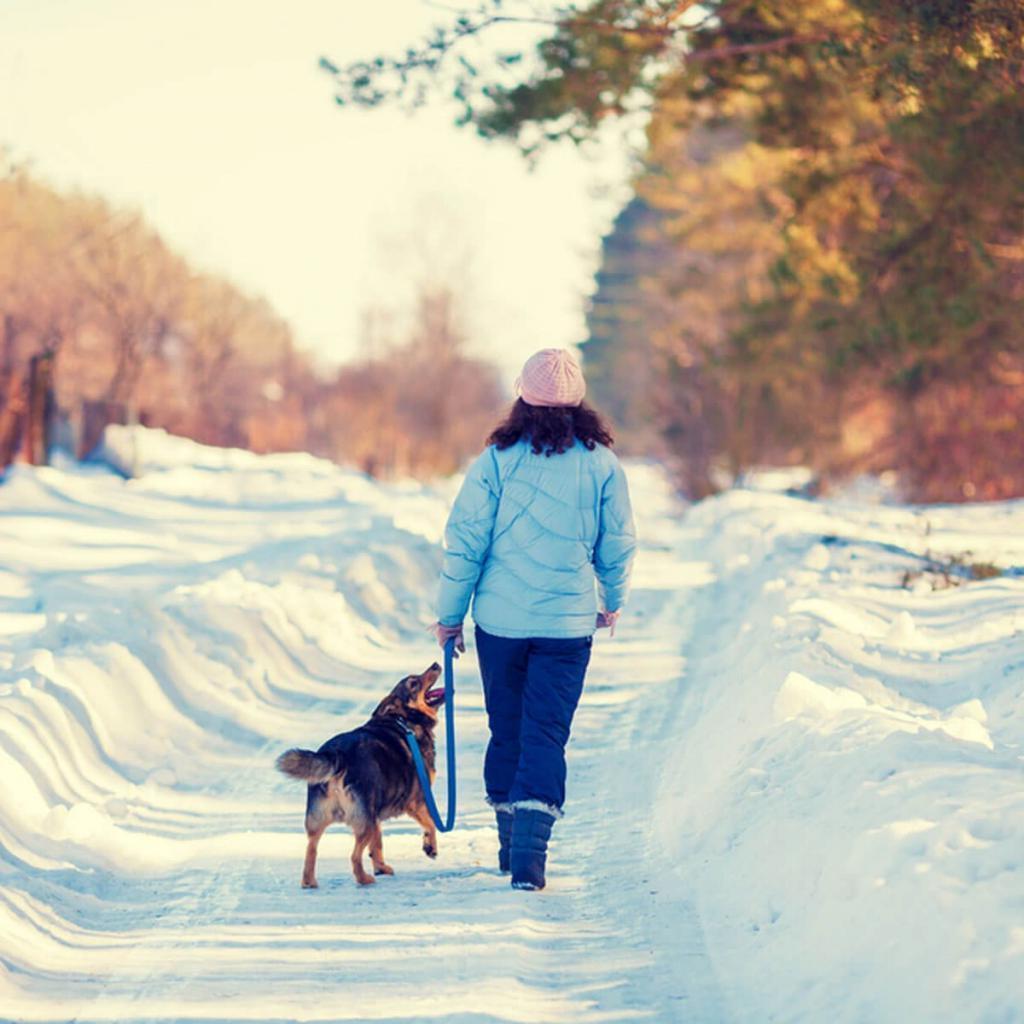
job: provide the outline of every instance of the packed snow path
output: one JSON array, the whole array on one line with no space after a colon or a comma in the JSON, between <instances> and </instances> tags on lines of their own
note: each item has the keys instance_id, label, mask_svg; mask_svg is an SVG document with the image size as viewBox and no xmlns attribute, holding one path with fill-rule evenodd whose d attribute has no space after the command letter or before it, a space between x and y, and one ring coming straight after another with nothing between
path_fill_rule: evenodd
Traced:
<instances>
[{"instance_id":1,"label":"packed snow path","mask_svg":"<svg viewBox=\"0 0 1024 1024\"><path fill-rule=\"evenodd\" d=\"M5 641L0 839L4 848L0 913L0 1017L22 1020L411 1020L578 1021L677 1016L676 1003L714 998L712 976L690 908L660 886L658 865L647 855L659 763L635 755L662 740L665 714L682 672L680 636L688 578L704 579L669 551L640 561L629 629L598 646L572 746L570 814L557 828L547 893L514 893L496 869L496 839L479 780L485 728L473 650L457 663L461 784L459 827L441 840L437 862L423 858L417 826L403 819L385 827L385 851L397 874L362 890L352 881L349 830L332 828L321 845L320 890L300 891L304 788L272 772L273 757L289 744L316 746L335 732L359 724L399 676L428 666L438 653L426 631L439 561L438 541L450 495L410 488L377 488L358 475L301 456L263 460L140 436L152 449L142 478L127 483L104 471L18 471L3 489ZM674 508L661 475L639 469L635 478L650 545L664 544ZM689 966L683 972L656 953L662 946Z\"/></svg>"},{"instance_id":2,"label":"packed snow path","mask_svg":"<svg viewBox=\"0 0 1024 1024\"><path fill-rule=\"evenodd\" d=\"M1012 574L949 591L898 584L925 551L963 552L1013 568L1024 564L1024 509L1019 505L921 512L735 491L684 514L655 467L630 469L642 540L633 596L618 637L599 636L570 751L569 814L556 827L545 893L514 893L496 870L496 839L478 783L485 729L473 650L458 662L460 823L429 862L411 821L385 825L385 854L397 873L361 890L350 876L350 832L336 826L321 843L320 890L300 891L304 788L273 773L273 757L287 745L311 746L361 722L395 680L438 656L426 633L450 488L384 487L309 457L220 452L140 431L120 452L142 475L128 482L102 470L16 470L0 492L0 1021L795 1021L1024 1021L1024 903L1021 896L1024 580Z\"/></svg>"}]
</instances>

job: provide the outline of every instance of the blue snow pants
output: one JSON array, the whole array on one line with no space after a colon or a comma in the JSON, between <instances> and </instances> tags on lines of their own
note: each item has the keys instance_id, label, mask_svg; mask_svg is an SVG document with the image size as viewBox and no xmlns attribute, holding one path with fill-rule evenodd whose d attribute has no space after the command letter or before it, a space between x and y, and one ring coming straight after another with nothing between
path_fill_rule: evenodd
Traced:
<instances>
[{"instance_id":1,"label":"blue snow pants","mask_svg":"<svg viewBox=\"0 0 1024 1024\"><path fill-rule=\"evenodd\" d=\"M560 814L565 798L566 767L565 754L572 720L581 695L591 652L592 638L506 638L487 633L477 625L475 635L491 737L485 754L484 779L488 801L495 805L514 804L521 801L539 801Z\"/></svg>"}]
</instances>

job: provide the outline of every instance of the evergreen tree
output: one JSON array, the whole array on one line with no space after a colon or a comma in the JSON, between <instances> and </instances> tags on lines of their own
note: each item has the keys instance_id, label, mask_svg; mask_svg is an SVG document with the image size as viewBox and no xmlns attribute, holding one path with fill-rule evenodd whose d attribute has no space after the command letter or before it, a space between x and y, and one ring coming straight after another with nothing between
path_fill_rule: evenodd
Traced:
<instances>
[{"instance_id":1,"label":"evergreen tree","mask_svg":"<svg viewBox=\"0 0 1024 1024\"><path fill-rule=\"evenodd\" d=\"M715 462L734 470L760 460L809 460L824 470L899 468L917 494L931 498L996 497L1024 493L1024 403L1024 35L1024 0L709 0L701 4L664 0L595 0L582 6L556 7L551 18L496 2L458 19L403 57L332 70L343 102L376 103L394 95L414 95L430 79L446 81L463 107L463 120L485 136L512 138L528 153L550 140L590 138L605 119L645 108L649 113L647 159L636 188L659 225L649 253L629 250L630 212L607 246L609 280L599 283L588 366L598 382L641 352L648 376L635 375L642 397L617 409L633 433L632 413L647 408L652 423L686 466L690 489L702 492ZM501 53L489 63L463 51L484 32L515 20L535 24L541 38L533 53ZM628 315L608 313L626 287Z\"/></svg>"}]
</instances>

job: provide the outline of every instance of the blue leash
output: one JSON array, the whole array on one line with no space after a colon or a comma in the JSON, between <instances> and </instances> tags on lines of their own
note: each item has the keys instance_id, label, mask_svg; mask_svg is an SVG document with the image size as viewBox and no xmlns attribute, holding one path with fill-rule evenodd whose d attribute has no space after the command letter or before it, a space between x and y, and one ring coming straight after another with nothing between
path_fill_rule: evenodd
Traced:
<instances>
[{"instance_id":1,"label":"blue leash","mask_svg":"<svg viewBox=\"0 0 1024 1024\"><path fill-rule=\"evenodd\" d=\"M454 682L453 657L455 637L447 639L444 649L446 744L447 781L448 801L446 822L442 822L433 794L426 767L414 731L406 722L402 722L429 814L438 830L442 832L450 832L454 826L456 811L456 770L454 714Z\"/></svg>"}]
</instances>

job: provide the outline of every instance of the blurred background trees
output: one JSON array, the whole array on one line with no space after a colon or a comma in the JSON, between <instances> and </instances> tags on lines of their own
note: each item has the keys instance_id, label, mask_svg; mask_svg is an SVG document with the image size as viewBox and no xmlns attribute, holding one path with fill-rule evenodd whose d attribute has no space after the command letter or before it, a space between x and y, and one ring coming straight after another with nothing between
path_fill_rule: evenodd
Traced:
<instances>
[{"instance_id":1,"label":"blurred background trees","mask_svg":"<svg viewBox=\"0 0 1024 1024\"><path fill-rule=\"evenodd\" d=\"M338 68L327 61L340 102L371 105L399 96L416 100L428 82L450 89L464 120L485 137L512 139L527 153L558 139L586 143L609 118L645 118L646 135L632 202L605 242L584 352L594 395L616 413L628 445L672 459L686 490L698 497L752 464L809 463L827 478L896 468L910 495L931 501L1024 495L1024 11L1023 0L704 0L593 0L547 8L495 2L464 12L408 53ZM535 28L537 45L481 59L467 42L510 22Z\"/></svg>"},{"instance_id":2,"label":"blurred background trees","mask_svg":"<svg viewBox=\"0 0 1024 1024\"><path fill-rule=\"evenodd\" d=\"M562 139L585 146L612 119L643 128L633 194L604 241L583 348L591 395L612 414L624 449L667 459L687 493L699 498L756 464L809 464L826 481L860 473L897 469L907 495L927 500L989 499L1024 493L1024 0L595 0L575 5L483 0L398 56L384 55L342 67L325 58L340 103L368 106L448 89L462 120L488 139L510 139L529 155ZM471 290L462 255L441 274L453 231L415 225L403 247L423 249L420 270L394 270L403 308L369 304L359 360L328 372L318 369L273 308L218 277L191 269L140 216L87 196L60 194L18 168L0 165L0 462L39 446L24 426L28 409L42 409L29 377L55 382L58 426L83 453L107 420L139 420L212 443L266 450L305 448L383 475L447 473L476 451L500 411L502 392L493 369L471 356L463 303Z\"/></svg>"},{"instance_id":3,"label":"blurred background trees","mask_svg":"<svg viewBox=\"0 0 1024 1024\"><path fill-rule=\"evenodd\" d=\"M361 362L325 372L299 347L290 328L264 300L245 294L226 279L195 271L136 213L119 210L94 197L57 192L20 168L0 166L0 468L19 455L39 462L46 447L35 420L44 416L51 440L81 457L96 445L107 422L142 422L208 443L266 451L306 449L384 476L451 472L479 449L503 398L494 369L466 355L456 294L438 283L424 288L403 336L377 338L371 354ZM52 386L52 407L41 406Z\"/></svg>"},{"instance_id":4,"label":"blurred background trees","mask_svg":"<svg viewBox=\"0 0 1024 1024\"><path fill-rule=\"evenodd\" d=\"M406 336L391 334L392 317L368 315L365 322L366 335L361 348L372 355L343 367L325 389L323 402L318 414L330 450L344 450L347 458L371 474L424 476L454 472L481 449L485 438L497 421L504 398L497 372L491 364L464 355L465 337L459 323L456 297L446 285L423 285Z\"/></svg>"}]
</instances>

